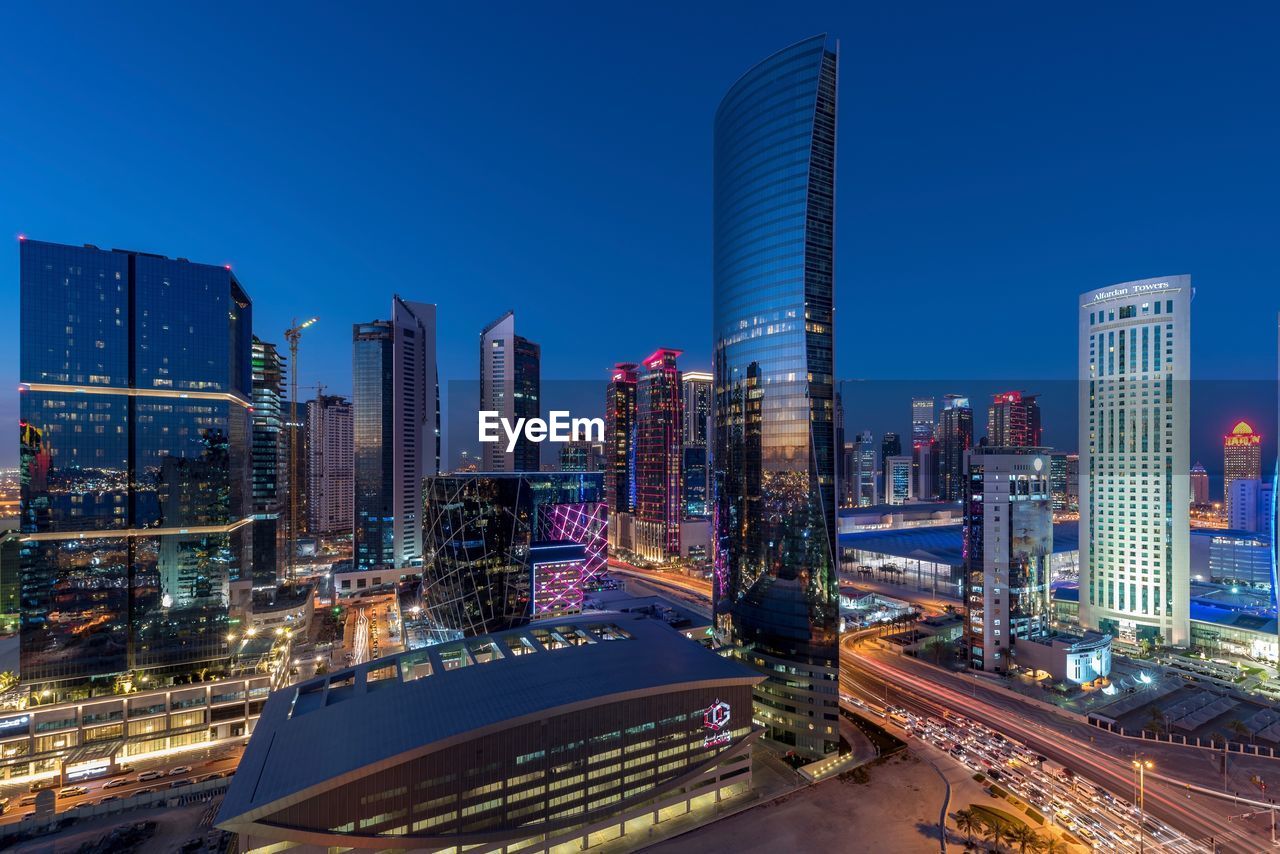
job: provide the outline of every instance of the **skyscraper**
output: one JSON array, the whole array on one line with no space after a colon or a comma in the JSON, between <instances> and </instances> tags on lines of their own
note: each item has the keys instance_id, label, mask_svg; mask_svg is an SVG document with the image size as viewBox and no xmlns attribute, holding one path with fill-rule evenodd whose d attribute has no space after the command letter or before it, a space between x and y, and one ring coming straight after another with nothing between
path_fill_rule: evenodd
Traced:
<instances>
[{"instance_id":1,"label":"skyscraper","mask_svg":"<svg viewBox=\"0 0 1280 854\"><path fill-rule=\"evenodd\" d=\"M618 363L613 368L606 395L605 418L605 439L607 445L605 459L605 499L611 513L628 513L634 510L634 486L637 364L629 363Z\"/></svg>"},{"instance_id":2,"label":"skyscraper","mask_svg":"<svg viewBox=\"0 0 1280 854\"><path fill-rule=\"evenodd\" d=\"M311 533L319 535L351 531L354 523L354 456L353 411L351 403L339 396L323 395L307 403L307 475L309 526Z\"/></svg>"},{"instance_id":3,"label":"skyscraper","mask_svg":"<svg viewBox=\"0 0 1280 854\"><path fill-rule=\"evenodd\" d=\"M285 376L285 360L275 345L252 336L252 393L253 397L252 487L254 522L252 580L254 587L274 586L278 581L280 559L283 555L285 529L281 522L282 503L288 493L288 448L283 429L284 423L282 400Z\"/></svg>"},{"instance_id":4,"label":"skyscraper","mask_svg":"<svg viewBox=\"0 0 1280 854\"><path fill-rule=\"evenodd\" d=\"M865 430L857 435L850 461L851 465L852 505L859 507L873 506L878 503L877 472L877 461L874 437L870 430Z\"/></svg>"},{"instance_id":5,"label":"skyscraper","mask_svg":"<svg viewBox=\"0 0 1280 854\"><path fill-rule=\"evenodd\" d=\"M1042 438L1040 410L1036 395L1028 395L1018 390L995 395L988 411L988 429L989 445L993 447L1040 447Z\"/></svg>"},{"instance_id":6,"label":"skyscraper","mask_svg":"<svg viewBox=\"0 0 1280 854\"><path fill-rule=\"evenodd\" d=\"M901 440L898 434L893 432L888 432L884 434L881 445L880 461L882 470L884 468L889 457L902 455L902 447Z\"/></svg>"},{"instance_id":7,"label":"skyscraper","mask_svg":"<svg viewBox=\"0 0 1280 854\"><path fill-rule=\"evenodd\" d=\"M1189 275L1126 282L1083 294L1079 318L1080 577L1080 622L1085 628L1102 630L1130 643L1145 641L1185 645L1189 639L1189 448L1190 310L1193 291Z\"/></svg>"},{"instance_id":8,"label":"skyscraper","mask_svg":"<svg viewBox=\"0 0 1280 854\"><path fill-rule=\"evenodd\" d=\"M933 397L913 397L911 403L911 421L912 429L911 434L913 447L925 442L932 441L935 434L935 403Z\"/></svg>"},{"instance_id":9,"label":"skyscraper","mask_svg":"<svg viewBox=\"0 0 1280 854\"><path fill-rule=\"evenodd\" d=\"M887 457L884 462L885 494L886 503L890 505L903 505L909 503L913 498L912 458L904 455Z\"/></svg>"},{"instance_id":10,"label":"skyscraper","mask_svg":"<svg viewBox=\"0 0 1280 854\"><path fill-rule=\"evenodd\" d=\"M26 240L21 244L20 456L22 542L20 672L25 683L54 689L97 681L89 690L109 692L141 672L154 685L227 662L229 585L249 576L252 550L251 301L230 269L138 252L69 246Z\"/></svg>"},{"instance_id":11,"label":"skyscraper","mask_svg":"<svg viewBox=\"0 0 1280 854\"><path fill-rule=\"evenodd\" d=\"M440 406L435 347L436 307L431 304L408 302L395 295L392 302L392 320L354 325L352 405L355 479L354 534L355 559L358 567L420 565L422 558L421 493L423 478L440 471Z\"/></svg>"},{"instance_id":12,"label":"skyscraper","mask_svg":"<svg viewBox=\"0 0 1280 854\"><path fill-rule=\"evenodd\" d=\"M706 372L684 371L681 376L683 395L683 448L682 479L684 495L683 515L687 518L704 518L710 515L709 499L711 491L708 442L711 411L712 387L712 375Z\"/></svg>"},{"instance_id":13,"label":"skyscraper","mask_svg":"<svg viewBox=\"0 0 1280 854\"><path fill-rule=\"evenodd\" d=\"M757 688L755 716L771 739L812 757L830 754L838 748L838 587L835 557L836 511L833 334L833 251L837 60L835 44L821 35L783 49L746 72L728 91L717 111L714 130L714 329L716 510L713 549L715 619L722 638L769 678Z\"/></svg>"},{"instance_id":14,"label":"skyscraper","mask_svg":"<svg viewBox=\"0 0 1280 854\"><path fill-rule=\"evenodd\" d=\"M1203 465L1199 462L1190 469L1190 485L1191 505L1196 506L1208 506L1210 502L1209 497L1210 493L1209 478L1207 471Z\"/></svg>"},{"instance_id":15,"label":"skyscraper","mask_svg":"<svg viewBox=\"0 0 1280 854\"><path fill-rule=\"evenodd\" d=\"M1235 425L1231 432L1224 437L1224 505L1227 517L1231 517L1232 507L1232 483L1238 479L1257 480L1261 479L1261 435L1255 432L1249 424L1242 420Z\"/></svg>"},{"instance_id":16,"label":"skyscraper","mask_svg":"<svg viewBox=\"0 0 1280 854\"><path fill-rule=\"evenodd\" d=\"M1017 639L1037 639L1048 633L1050 616L1050 565L1053 549L1052 503L1049 456L1045 449L986 446L966 452L967 474L964 507L964 535L966 628L972 668L998 673L1007 670Z\"/></svg>"},{"instance_id":17,"label":"skyscraper","mask_svg":"<svg viewBox=\"0 0 1280 854\"><path fill-rule=\"evenodd\" d=\"M644 370L637 382L637 444L635 457L636 549L644 558L661 562L680 555L680 521L684 517L682 475L683 446L682 441L683 416L681 375L676 363L681 351L663 348L656 351L643 362Z\"/></svg>"},{"instance_id":18,"label":"skyscraper","mask_svg":"<svg viewBox=\"0 0 1280 854\"><path fill-rule=\"evenodd\" d=\"M482 329L480 344L480 406L482 410L494 411L513 424L520 418L526 419L540 417L540 346L515 333L514 313L509 311ZM488 471L540 471L540 445L530 441L522 435L517 441L513 451L507 452L505 443L485 443L482 447L483 468Z\"/></svg>"},{"instance_id":19,"label":"skyscraper","mask_svg":"<svg viewBox=\"0 0 1280 854\"><path fill-rule=\"evenodd\" d=\"M944 501L963 501L966 494L964 471L964 455L973 445L973 417L968 398L948 393L937 429L938 451L938 495Z\"/></svg>"}]
</instances>

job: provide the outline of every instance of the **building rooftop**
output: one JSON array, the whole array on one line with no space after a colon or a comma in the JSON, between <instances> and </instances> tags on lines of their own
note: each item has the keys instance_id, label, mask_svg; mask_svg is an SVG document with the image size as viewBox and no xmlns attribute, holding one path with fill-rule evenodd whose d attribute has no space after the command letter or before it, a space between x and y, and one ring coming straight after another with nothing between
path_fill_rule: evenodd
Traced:
<instances>
[{"instance_id":1,"label":"building rooftop","mask_svg":"<svg viewBox=\"0 0 1280 854\"><path fill-rule=\"evenodd\" d=\"M837 541L841 548L856 548L906 559L921 560L957 567L964 565L961 525L896 529L841 533ZM1053 550L1055 554L1077 551L1079 547L1079 522L1073 521L1053 524Z\"/></svg>"},{"instance_id":2,"label":"building rooftop","mask_svg":"<svg viewBox=\"0 0 1280 854\"><path fill-rule=\"evenodd\" d=\"M273 693L264 709L222 807L218 821L253 820L297 800L343 784L371 764L395 764L485 731L495 731L571 708L583 708L680 687L756 684L762 676L689 640L662 623L644 616L609 613L546 620L518 629L455 641L386 657L322 676Z\"/></svg>"}]
</instances>

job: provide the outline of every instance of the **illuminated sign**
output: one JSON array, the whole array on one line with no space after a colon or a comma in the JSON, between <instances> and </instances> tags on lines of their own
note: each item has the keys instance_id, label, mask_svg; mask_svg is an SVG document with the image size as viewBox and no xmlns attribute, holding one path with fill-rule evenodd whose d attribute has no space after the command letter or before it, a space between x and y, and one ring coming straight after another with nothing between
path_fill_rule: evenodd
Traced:
<instances>
[{"instance_id":1,"label":"illuminated sign","mask_svg":"<svg viewBox=\"0 0 1280 854\"><path fill-rule=\"evenodd\" d=\"M23 715L21 716L13 717L0 720L0 733L6 733L16 729L25 728L29 725L30 715Z\"/></svg>"},{"instance_id":2,"label":"illuminated sign","mask_svg":"<svg viewBox=\"0 0 1280 854\"><path fill-rule=\"evenodd\" d=\"M1096 293L1093 299L1094 303L1129 295L1130 293L1134 295L1167 290L1171 287L1168 282L1153 283L1134 285L1130 287L1116 288Z\"/></svg>"},{"instance_id":3,"label":"illuminated sign","mask_svg":"<svg viewBox=\"0 0 1280 854\"><path fill-rule=\"evenodd\" d=\"M727 728L731 718L731 705L725 701L717 700L703 711L704 739L704 747L713 746L728 743L731 739L731 731Z\"/></svg>"}]
</instances>

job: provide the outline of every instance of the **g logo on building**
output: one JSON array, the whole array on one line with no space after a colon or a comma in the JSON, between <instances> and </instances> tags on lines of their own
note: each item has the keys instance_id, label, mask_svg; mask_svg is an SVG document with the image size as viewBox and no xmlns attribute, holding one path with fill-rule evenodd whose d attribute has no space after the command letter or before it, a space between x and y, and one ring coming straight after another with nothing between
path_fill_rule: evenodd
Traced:
<instances>
[{"instance_id":1,"label":"g logo on building","mask_svg":"<svg viewBox=\"0 0 1280 854\"><path fill-rule=\"evenodd\" d=\"M727 702L717 700L703 712L704 729L715 731L724 730L731 718L731 708Z\"/></svg>"}]
</instances>

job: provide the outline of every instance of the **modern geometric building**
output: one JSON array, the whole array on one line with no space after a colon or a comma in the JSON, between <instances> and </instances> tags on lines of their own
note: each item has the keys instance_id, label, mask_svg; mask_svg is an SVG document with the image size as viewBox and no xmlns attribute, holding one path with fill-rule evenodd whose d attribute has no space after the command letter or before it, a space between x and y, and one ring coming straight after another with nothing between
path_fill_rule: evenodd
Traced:
<instances>
[{"instance_id":1,"label":"modern geometric building","mask_svg":"<svg viewBox=\"0 0 1280 854\"><path fill-rule=\"evenodd\" d=\"M964 455L973 445L973 417L968 398L959 395L947 394L937 429L938 465L938 497L944 501L963 501L967 493L964 471Z\"/></svg>"},{"instance_id":2,"label":"modern geometric building","mask_svg":"<svg viewBox=\"0 0 1280 854\"><path fill-rule=\"evenodd\" d=\"M1029 395L1019 391L996 394L988 411L988 445L995 447L1040 447L1042 438L1041 415L1036 395Z\"/></svg>"},{"instance_id":3,"label":"modern geometric building","mask_svg":"<svg viewBox=\"0 0 1280 854\"><path fill-rule=\"evenodd\" d=\"M645 559L661 562L680 557L680 523L685 514L682 474L683 452L682 432L684 425L681 373L675 363L681 351L661 348L643 362L644 370L637 382L637 439L635 461L635 507L636 551Z\"/></svg>"},{"instance_id":4,"label":"modern geometric building","mask_svg":"<svg viewBox=\"0 0 1280 854\"><path fill-rule=\"evenodd\" d=\"M682 486L684 495L682 512L686 518L709 518L711 511L710 505L711 485L709 462L709 440L713 379L711 373L687 371L681 374L683 401L683 441Z\"/></svg>"},{"instance_id":5,"label":"modern geometric building","mask_svg":"<svg viewBox=\"0 0 1280 854\"><path fill-rule=\"evenodd\" d=\"M1125 282L1082 294L1079 319L1080 577L1080 624L1110 634L1129 644L1143 640L1183 646L1189 641L1189 521L1190 311L1193 292L1189 275Z\"/></svg>"},{"instance_id":6,"label":"modern geometric building","mask_svg":"<svg viewBox=\"0 0 1280 854\"><path fill-rule=\"evenodd\" d=\"M423 478L438 473L440 461L440 400L435 348L436 308L433 304L408 302L395 295L392 302L392 320L355 324L353 353L354 537L356 568L418 566L422 561L421 486Z\"/></svg>"},{"instance_id":7,"label":"modern geometric building","mask_svg":"<svg viewBox=\"0 0 1280 854\"><path fill-rule=\"evenodd\" d=\"M877 480L876 450L873 434L868 429L858 434L852 448L850 475L850 497L853 506L862 507L873 506L879 503L879 494Z\"/></svg>"},{"instance_id":8,"label":"modern geometric building","mask_svg":"<svg viewBox=\"0 0 1280 854\"><path fill-rule=\"evenodd\" d=\"M1237 480L1261 480L1261 445L1262 437L1246 421L1239 421L1228 435L1224 436L1224 504L1226 515L1230 518L1232 511L1231 486Z\"/></svg>"},{"instance_id":9,"label":"modern geometric building","mask_svg":"<svg viewBox=\"0 0 1280 854\"><path fill-rule=\"evenodd\" d=\"M532 584L532 619L537 620L581 613L584 599L583 581L586 575L586 549L582 544L569 541L532 542L529 549Z\"/></svg>"},{"instance_id":10,"label":"modern geometric building","mask_svg":"<svg viewBox=\"0 0 1280 854\"><path fill-rule=\"evenodd\" d=\"M534 584L530 547L541 542L572 542L584 547L582 581L589 582L604 569L608 528L601 473L527 472L479 473L432 476L424 483L424 516L427 536L427 556L424 563L421 597L425 620L434 636L441 638L488 633L525 624L533 617Z\"/></svg>"},{"instance_id":11,"label":"modern geometric building","mask_svg":"<svg viewBox=\"0 0 1280 854\"><path fill-rule=\"evenodd\" d=\"M309 529L312 534L323 535L351 532L354 522L354 497L355 493L353 415L352 403L339 396L323 395L307 402L307 474Z\"/></svg>"},{"instance_id":12,"label":"modern geometric building","mask_svg":"<svg viewBox=\"0 0 1280 854\"><path fill-rule=\"evenodd\" d=\"M833 321L837 53L834 41L819 35L785 48L747 71L729 90L717 110L714 125L714 193L713 309L715 394L714 465L717 480L713 543L714 611L719 634L745 660L769 677L757 690L755 716L770 738L807 756L824 756L838 750L839 597L835 551L837 492L834 404Z\"/></svg>"},{"instance_id":13,"label":"modern geometric building","mask_svg":"<svg viewBox=\"0 0 1280 854\"><path fill-rule=\"evenodd\" d=\"M480 406L481 410L494 411L514 425L518 419L537 418L540 414L540 346L514 333L514 313L509 311L482 329L480 340ZM513 451L507 452L505 442L487 442L482 445L483 469L493 472L516 471L535 472L540 470L540 445L520 435Z\"/></svg>"},{"instance_id":14,"label":"modern geometric building","mask_svg":"<svg viewBox=\"0 0 1280 854\"><path fill-rule=\"evenodd\" d=\"M605 478L606 502L613 514L632 512L635 507L634 479L636 439L636 409L637 365L630 363L618 363L613 368L606 396L605 419L606 449Z\"/></svg>"},{"instance_id":15,"label":"modern geometric building","mask_svg":"<svg viewBox=\"0 0 1280 854\"><path fill-rule=\"evenodd\" d=\"M286 362L276 346L254 336L252 340L252 387L253 405L252 484L254 523L252 582L254 587L273 587L278 581L279 562L285 548L285 528L280 522L282 504L289 494L288 452L282 409Z\"/></svg>"},{"instance_id":16,"label":"modern geometric building","mask_svg":"<svg viewBox=\"0 0 1280 854\"><path fill-rule=\"evenodd\" d=\"M968 451L968 494L965 501L964 550L967 580L965 593L966 623L971 667L989 672L1004 672L1017 654L1017 640L1037 640L1048 635L1051 616L1050 582L1053 547L1053 517L1049 453L1043 448L977 447Z\"/></svg>"},{"instance_id":17,"label":"modern geometric building","mask_svg":"<svg viewBox=\"0 0 1280 854\"><path fill-rule=\"evenodd\" d=\"M914 499L913 485L913 458L903 455L886 457L884 469L886 503L890 505L905 505Z\"/></svg>"},{"instance_id":18,"label":"modern geometric building","mask_svg":"<svg viewBox=\"0 0 1280 854\"><path fill-rule=\"evenodd\" d=\"M1210 491L1209 476L1204 466L1198 462L1190 469L1190 498L1192 506L1201 507L1208 507L1210 503Z\"/></svg>"},{"instance_id":19,"label":"modern geometric building","mask_svg":"<svg viewBox=\"0 0 1280 854\"><path fill-rule=\"evenodd\" d=\"M250 854L285 850L307 854L350 849L461 850L481 854L578 850L610 840L645 842L651 826L678 816L714 818L717 804L750 795L750 748L760 734L749 713L756 673L693 642L658 620L636 614L596 614L543 621L528 627L427 647L322 676L271 695L218 815L218 827L240 834L238 850ZM339 734L342 749L319 749Z\"/></svg>"},{"instance_id":20,"label":"modern geometric building","mask_svg":"<svg viewBox=\"0 0 1280 854\"><path fill-rule=\"evenodd\" d=\"M55 689L92 682L91 691L109 691L144 674L152 685L227 663L229 584L249 577L252 552L251 302L230 268L136 252L24 240L21 244L20 434L22 561L21 675L26 684Z\"/></svg>"}]
</instances>

